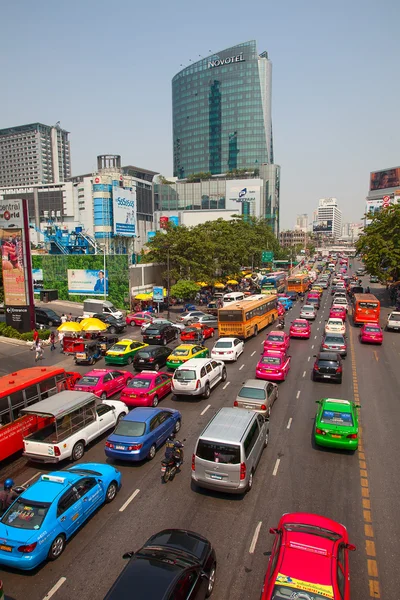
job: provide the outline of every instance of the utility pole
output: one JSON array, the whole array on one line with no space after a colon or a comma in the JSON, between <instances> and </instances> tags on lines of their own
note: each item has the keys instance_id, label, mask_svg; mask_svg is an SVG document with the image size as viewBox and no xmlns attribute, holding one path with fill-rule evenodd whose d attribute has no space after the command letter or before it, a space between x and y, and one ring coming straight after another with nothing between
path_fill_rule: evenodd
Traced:
<instances>
[{"instance_id":1,"label":"utility pole","mask_svg":"<svg viewBox=\"0 0 400 600\"><path fill-rule=\"evenodd\" d=\"M167 317L169 320L170 316L170 249L168 246L167 251Z\"/></svg>"}]
</instances>

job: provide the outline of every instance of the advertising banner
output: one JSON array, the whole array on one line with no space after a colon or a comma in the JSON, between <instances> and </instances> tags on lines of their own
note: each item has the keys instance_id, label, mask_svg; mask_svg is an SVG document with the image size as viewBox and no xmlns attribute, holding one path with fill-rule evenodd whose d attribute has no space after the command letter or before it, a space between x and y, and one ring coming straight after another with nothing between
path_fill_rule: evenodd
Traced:
<instances>
[{"instance_id":1,"label":"advertising banner","mask_svg":"<svg viewBox=\"0 0 400 600\"><path fill-rule=\"evenodd\" d=\"M313 224L313 232L322 233L332 233L332 220L322 220L320 221L315 221Z\"/></svg>"},{"instance_id":2,"label":"advertising banner","mask_svg":"<svg viewBox=\"0 0 400 600\"><path fill-rule=\"evenodd\" d=\"M371 173L370 178L370 191L397 187L400 186L400 167L395 167L397 168L393 168Z\"/></svg>"},{"instance_id":3,"label":"advertising banner","mask_svg":"<svg viewBox=\"0 0 400 600\"><path fill-rule=\"evenodd\" d=\"M108 296L108 271L104 274L104 270L86 270L68 269L68 293L73 294L88 295L92 296L96 295L104 297L105 291Z\"/></svg>"},{"instance_id":4,"label":"advertising banner","mask_svg":"<svg viewBox=\"0 0 400 600\"><path fill-rule=\"evenodd\" d=\"M163 300L163 287L155 286L153 288L153 301L156 302L162 302Z\"/></svg>"},{"instance_id":5,"label":"advertising banner","mask_svg":"<svg viewBox=\"0 0 400 600\"><path fill-rule=\"evenodd\" d=\"M114 185L113 190L113 206L114 228L114 234L117 236L131 237L136 235L137 206L136 203L136 189L125 189Z\"/></svg>"},{"instance_id":6,"label":"advertising banner","mask_svg":"<svg viewBox=\"0 0 400 600\"><path fill-rule=\"evenodd\" d=\"M32 269L33 288L34 292L35 293L39 293L44 289L43 278L43 270L41 269Z\"/></svg>"},{"instance_id":7,"label":"advertising banner","mask_svg":"<svg viewBox=\"0 0 400 600\"><path fill-rule=\"evenodd\" d=\"M251 180L233 180L226 182L226 193L228 201L240 203L246 202L257 203L259 204L260 200L260 185L252 184Z\"/></svg>"}]
</instances>

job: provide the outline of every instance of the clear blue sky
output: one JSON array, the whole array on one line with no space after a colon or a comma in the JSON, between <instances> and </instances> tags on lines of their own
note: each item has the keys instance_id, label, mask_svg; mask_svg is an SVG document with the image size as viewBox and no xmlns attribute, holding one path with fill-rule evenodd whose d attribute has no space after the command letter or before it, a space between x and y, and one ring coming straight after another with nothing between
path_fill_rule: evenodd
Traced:
<instances>
[{"instance_id":1,"label":"clear blue sky","mask_svg":"<svg viewBox=\"0 0 400 600\"><path fill-rule=\"evenodd\" d=\"M97 153L119 153L124 164L133 164L172 175L171 128L171 78L189 61L250 39L256 39L259 52L267 50L273 63L273 116L275 160L282 168L281 193L281 228L292 228L297 213L312 212L320 197L337 196L345 220L358 221L362 217L370 170L400 165L400 104L399 43L400 4L399 0L338 0L331 2L308 0L196 1L144 2L123 0L112 2L86 0L62 2L21 0L13 3L3 3L0 48L1 91L0 96L0 128L37 121L52 125L60 120L62 127L70 131L73 175L94 170Z\"/></svg>"}]
</instances>

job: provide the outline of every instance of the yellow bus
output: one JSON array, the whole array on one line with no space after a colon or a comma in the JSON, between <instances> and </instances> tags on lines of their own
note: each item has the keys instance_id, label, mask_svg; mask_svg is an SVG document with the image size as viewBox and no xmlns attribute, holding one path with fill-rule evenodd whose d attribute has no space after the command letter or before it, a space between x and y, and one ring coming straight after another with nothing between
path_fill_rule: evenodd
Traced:
<instances>
[{"instance_id":1,"label":"yellow bus","mask_svg":"<svg viewBox=\"0 0 400 600\"><path fill-rule=\"evenodd\" d=\"M287 292L291 291L299 293L303 293L307 291L311 280L309 274L297 274L299 275L294 275L288 278L287 285Z\"/></svg>"},{"instance_id":2,"label":"yellow bus","mask_svg":"<svg viewBox=\"0 0 400 600\"><path fill-rule=\"evenodd\" d=\"M233 302L218 310L218 330L221 337L225 336L234 337L245 339L253 335L257 335L259 331L275 321L278 317L277 302L277 295L263 295L258 295L250 296L246 299L238 302Z\"/></svg>"}]
</instances>

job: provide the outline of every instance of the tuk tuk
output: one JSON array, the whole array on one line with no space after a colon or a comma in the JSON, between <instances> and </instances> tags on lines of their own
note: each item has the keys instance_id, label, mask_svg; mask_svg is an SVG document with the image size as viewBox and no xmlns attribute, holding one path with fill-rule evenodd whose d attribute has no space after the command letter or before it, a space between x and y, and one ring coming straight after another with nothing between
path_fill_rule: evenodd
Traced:
<instances>
[{"instance_id":1,"label":"tuk tuk","mask_svg":"<svg viewBox=\"0 0 400 600\"><path fill-rule=\"evenodd\" d=\"M77 336L70 335L68 336L64 336L62 341L63 349L63 354L74 355L78 352L84 351L84 343L92 338L90 334L85 336L85 337L81 335Z\"/></svg>"},{"instance_id":2,"label":"tuk tuk","mask_svg":"<svg viewBox=\"0 0 400 600\"><path fill-rule=\"evenodd\" d=\"M216 301L212 301L210 302L209 302L206 309L206 313L209 314L216 316L218 315L218 304Z\"/></svg>"},{"instance_id":3,"label":"tuk tuk","mask_svg":"<svg viewBox=\"0 0 400 600\"><path fill-rule=\"evenodd\" d=\"M82 349L75 354L75 364L84 364L86 363L92 365L99 359L102 357L102 352L99 344L97 340L81 340Z\"/></svg>"},{"instance_id":4,"label":"tuk tuk","mask_svg":"<svg viewBox=\"0 0 400 600\"><path fill-rule=\"evenodd\" d=\"M115 344L117 343L119 339L117 335L109 334L100 334L96 340L99 344L102 355L105 355L108 350Z\"/></svg>"}]
</instances>

